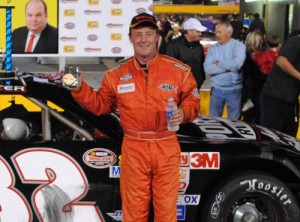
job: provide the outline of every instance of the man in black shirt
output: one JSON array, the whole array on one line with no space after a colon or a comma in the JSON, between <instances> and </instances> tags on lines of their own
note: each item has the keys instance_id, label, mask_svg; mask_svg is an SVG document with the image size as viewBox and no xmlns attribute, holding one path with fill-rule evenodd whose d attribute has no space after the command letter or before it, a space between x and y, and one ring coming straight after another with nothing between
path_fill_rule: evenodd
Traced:
<instances>
[{"instance_id":1,"label":"man in black shirt","mask_svg":"<svg viewBox=\"0 0 300 222\"><path fill-rule=\"evenodd\" d=\"M272 70L262 91L262 108L261 125L296 137L298 127L299 109L295 108L298 106L298 99L300 91L300 35L297 35L286 40L281 48L275 64Z\"/></svg>"},{"instance_id":2,"label":"man in black shirt","mask_svg":"<svg viewBox=\"0 0 300 222\"><path fill-rule=\"evenodd\" d=\"M182 24L182 36L178 37L178 38L171 41L167 48L167 55L177 59L189 65L197 83L198 92L205 79L205 75L203 65L205 57L204 56L204 49L200 41L201 32L202 32L208 29L202 25L200 21L194 18L190 18Z\"/></svg>"}]
</instances>

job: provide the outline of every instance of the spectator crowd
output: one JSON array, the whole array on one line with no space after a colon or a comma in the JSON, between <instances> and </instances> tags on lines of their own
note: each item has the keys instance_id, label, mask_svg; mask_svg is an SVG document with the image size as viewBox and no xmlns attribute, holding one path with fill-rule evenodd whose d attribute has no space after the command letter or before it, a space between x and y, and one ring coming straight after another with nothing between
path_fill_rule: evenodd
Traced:
<instances>
[{"instance_id":1,"label":"spectator crowd","mask_svg":"<svg viewBox=\"0 0 300 222\"><path fill-rule=\"evenodd\" d=\"M166 34L162 34L162 46L165 50L160 52L189 65L197 83L199 92L205 79L209 77L212 81L210 96L209 115L215 117L222 117L226 105L228 118L234 120L240 119L245 121L254 123L295 136L297 135L299 114L300 72L300 30L294 30L286 40L282 41L278 36L268 32L260 15L255 13L249 27L245 27L239 19L239 15L224 15L217 19L212 14L205 19L162 16L172 24L170 28L173 38L164 43ZM206 52L200 40L204 37L213 38L216 42ZM172 27L180 27L177 35ZM161 33L166 32L163 28Z\"/></svg>"}]
</instances>

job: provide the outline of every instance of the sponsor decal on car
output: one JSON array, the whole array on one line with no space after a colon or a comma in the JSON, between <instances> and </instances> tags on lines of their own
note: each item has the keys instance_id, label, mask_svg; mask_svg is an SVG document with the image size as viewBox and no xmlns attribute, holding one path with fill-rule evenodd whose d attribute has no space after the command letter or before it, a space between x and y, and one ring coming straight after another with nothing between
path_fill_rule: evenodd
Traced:
<instances>
[{"instance_id":1,"label":"sponsor decal on car","mask_svg":"<svg viewBox=\"0 0 300 222\"><path fill-rule=\"evenodd\" d=\"M177 199L177 203L175 204L180 205L199 205L200 201L200 195L194 195L188 194L190 195L178 195Z\"/></svg>"},{"instance_id":2,"label":"sponsor decal on car","mask_svg":"<svg viewBox=\"0 0 300 222\"><path fill-rule=\"evenodd\" d=\"M24 93L28 90L26 90L26 86L22 86L6 85L0 85L0 92L4 92L17 93Z\"/></svg>"},{"instance_id":3,"label":"sponsor decal on car","mask_svg":"<svg viewBox=\"0 0 300 222\"><path fill-rule=\"evenodd\" d=\"M220 153L218 152L190 152L190 169L199 169L212 170L216 170L220 169Z\"/></svg>"},{"instance_id":4,"label":"sponsor decal on car","mask_svg":"<svg viewBox=\"0 0 300 222\"><path fill-rule=\"evenodd\" d=\"M288 195L285 193L284 188L276 186L270 183L265 182L258 179L253 179L249 180L245 180L240 182L240 185L244 186L245 184L246 186L246 191L262 191L270 193L273 196L285 205L291 205L292 202L291 201Z\"/></svg>"},{"instance_id":5,"label":"sponsor decal on car","mask_svg":"<svg viewBox=\"0 0 300 222\"><path fill-rule=\"evenodd\" d=\"M215 197L215 201L212 206L211 208L211 212L210 213L212 218L215 219L219 216L220 210L220 203L224 201L225 199L225 194L223 192L219 192Z\"/></svg>"},{"instance_id":6,"label":"sponsor decal on car","mask_svg":"<svg viewBox=\"0 0 300 222\"><path fill-rule=\"evenodd\" d=\"M116 161L116 155L111 151L107 149L101 148L93 148L95 149L91 149L85 152L83 156L83 160L85 164L93 168L99 169L108 168L113 165Z\"/></svg>"},{"instance_id":7,"label":"sponsor decal on car","mask_svg":"<svg viewBox=\"0 0 300 222\"><path fill-rule=\"evenodd\" d=\"M189 166L190 164L190 157L188 152L181 152L180 161L180 166Z\"/></svg>"},{"instance_id":8,"label":"sponsor decal on car","mask_svg":"<svg viewBox=\"0 0 300 222\"><path fill-rule=\"evenodd\" d=\"M122 210L117 210L113 213L106 213L116 221L122 221L123 219L123 215Z\"/></svg>"},{"instance_id":9,"label":"sponsor decal on car","mask_svg":"<svg viewBox=\"0 0 300 222\"><path fill-rule=\"evenodd\" d=\"M112 178L119 178L120 176L121 167L119 166L110 166L109 169L109 177Z\"/></svg>"},{"instance_id":10,"label":"sponsor decal on car","mask_svg":"<svg viewBox=\"0 0 300 222\"><path fill-rule=\"evenodd\" d=\"M188 167L180 167L180 180L183 181L189 181L190 179L190 168Z\"/></svg>"},{"instance_id":11,"label":"sponsor decal on car","mask_svg":"<svg viewBox=\"0 0 300 222\"><path fill-rule=\"evenodd\" d=\"M262 134L268 137L274 141L274 142L281 143L281 144L294 146L299 152L300 150L300 141L295 138L288 135L273 131L264 127L257 125L256 127L260 128L261 130L261 134Z\"/></svg>"},{"instance_id":12,"label":"sponsor decal on car","mask_svg":"<svg viewBox=\"0 0 300 222\"><path fill-rule=\"evenodd\" d=\"M253 129L247 124L241 121L237 121L225 119L221 120L226 123L228 125L236 132L243 137L249 139L254 140L256 139L256 135Z\"/></svg>"},{"instance_id":13,"label":"sponsor decal on car","mask_svg":"<svg viewBox=\"0 0 300 222\"><path fill-rule=\"evenodd\" d=\"M177 205L177 220L185 220L186 214L186 206L184 205Z\"/></svg>"},{"instance_id":14,"label":"sponsor decal on car","mask_svg":"<svg viewBox=\"0 0 300 222\"><path fill-rule=\"evenodd\" d=\"M184 194L186 191L188 187L189 183L189 181L180 181L179 188L178 194L179 193L180 194Z\"/></svg>"},{"instance_id":15,"label":"sponsor decal on car","mask_svg":"<svg viewBox=\"0 0 300 222\"><path fill-rule=\"evenodd\" d=\"M216 119L212 119L208 118L206 119L204 118L200 119L198 118L194 120L194 122L205 135L207 138L212 139L241 140L250 140L246 137L253 137L252 130L248 131L250 127L246 127L246 131L245 132L245 127L243 124L239 124L242 128L243 129L239 132L241 133L236 133L236 130L233 130L229 127L222 125L222 121ZM238 129L238 126L234 128ZM250 132L249 134L247 133Z\"/></svg>"}]
</instances>

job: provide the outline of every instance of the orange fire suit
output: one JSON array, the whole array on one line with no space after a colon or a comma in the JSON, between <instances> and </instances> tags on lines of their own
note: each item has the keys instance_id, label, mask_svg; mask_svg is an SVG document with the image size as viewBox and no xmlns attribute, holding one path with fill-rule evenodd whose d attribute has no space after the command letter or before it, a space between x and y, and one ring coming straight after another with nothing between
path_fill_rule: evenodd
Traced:
<instances>
[{"instance_id":1,"label":"orange fire suit","mask_svg":"<svg viewBox=\"0 0 300 222\"><path fill-rule=\"evenodd\" d=\"M101 87L97 92L91 89L84 81L81 90L72 92L73 98L83 107L96 115L107 114L118 108L120 112L120 122L124 130L124 138L122 146L122 156L120 181L123 217L125 222L148 222L150 200L153 199L155 222L175 222L177 213L176 204L179 186L179 173L180 147L175 133L167 131L166 105L168 98L172 96L184 113L184 122L192 121L198 114L200 105L196 82L188 66L168 56L158 54L155 58L148 63L148 74L142 69L134 57L129 58L106 70Z\"/></svg>"}]
</instances>

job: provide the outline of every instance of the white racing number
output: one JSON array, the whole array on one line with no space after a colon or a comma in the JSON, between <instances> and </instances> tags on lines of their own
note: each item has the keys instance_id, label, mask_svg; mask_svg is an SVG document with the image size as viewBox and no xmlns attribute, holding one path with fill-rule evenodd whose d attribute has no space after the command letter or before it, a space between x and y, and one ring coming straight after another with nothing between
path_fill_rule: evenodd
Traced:
<instances>
[{"instance_id":1,"label":"white racing number","mask_svg":"<svg viewBox=\"0 0 300 222\"><path fill-rule=\"evenodd\" d=\"M67 154L53 149L45 148L35 149L37 148L23 150L15 154L12 158L14 164L23 183L32 183L41 184L32 194L32 204L35 212L41 222L57 221L72 222L82 222L86 221L93 222L103 222L104 220L99 209L94 202L79 202L81 198L86 195L88 187L88 182L85 174L77 162L72 157ZM7 220L10 221L20 221L18 220Z\"/></svg>"},{"instance_id":2,"label":"white racing number","mask_svg":"<svg viewBox=\"0 0 300 222\"><path fill-rule=\"evenodd\" d=\"M0 213L0 221L4 222L7 221L31 222L32 218L32 213L30 207L28 203L22 194L14 187L15 183L15 178L13 173L7 162L0 155Z\"/></svg>"}]
</instances>

